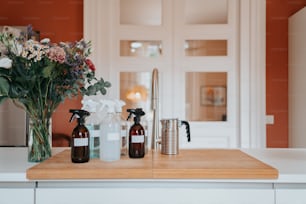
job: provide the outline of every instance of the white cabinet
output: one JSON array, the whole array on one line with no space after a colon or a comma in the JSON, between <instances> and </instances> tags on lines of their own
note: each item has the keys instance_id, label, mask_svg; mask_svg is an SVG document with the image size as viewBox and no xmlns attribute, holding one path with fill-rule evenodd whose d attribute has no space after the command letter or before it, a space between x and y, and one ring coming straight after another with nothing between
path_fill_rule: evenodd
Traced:
<instances>
[{"instance_id":1,"label":"white cabinet","mask_svg":"<svg viewBox=\"0 0 306 204\"><path fill-rule=\"evenodd\" d=\"M3 204L13 204L17 203L28 204L34 204L35 196L35 184L33 183L29 183L9 182L0 182L0 203Z\"/></svg>"},{"instance_id":2,"label":"white cabinet","mask_svg":"<svg viewBox=\"0 0 306 204\"><path fill-rule=\"evenodd\" d=\"M13 204L17 203L28 204L34 204L34 189L30 189L14 188L15 189L7 188L0 188L0 192L1 204Z\"/></svg>"},{"instance_id":3,"label":"white cabinet","mask_svg":"<svg viewBox=\"0 0 306 204\"><path fill-rule=\"evenodd\" d=\"M151 189L125 189L120 188L112 189L82 188L70 189L72 188L59 188L57 189L38 189L36 196L36 204L51 204L55 203L60 204L75 204L82 203L101 204L99 203L108 204L133 204L136 202L146 204L166 203L179 204L198 204L203 203L210 204L208 203L229 204L274 204L274 194L273 190L241 189L188 189L184 188L176 189L155 188Z\"/></svg>"},{"instance_id":4,"label":"white cabinet","mask_svg":"<svg viewBox=\"0 0 306 204\"><path fill-rule=\"evenodd\" d=\"M147 182L143 183L125 182L117 182L112 184L95 183L95 185L86 183L74 183L69 184L65 183L60 184L61 188L57 188L58 184L51 184L51 187L47 187L37 188L36 193L36 204L51 204L55 203L60 204L76 204L81 203L102 204L119 204L123 203L128 204L140 203L147 204L165 203L178 204L198 204L202 203L209 204L247 204L274 204L274 190L271 185L256 184L220 183L176 182Z\"/></svg>"},{"instance_id":5,"label":"white cabinet","mask_svg":"<svg viewBox=\"0 0 306 204\"><path fill-rule=\"evenodd\" d=\"M35 183L0 183L0 204L7 204L17 203L28 204L81 204L85 203L98 204L119 204L123 203L128 204L134 204L136 201L145 204L167 203L182 204L188 203L193 204L203 203L208 204L271 204L306 204L306 184L251 183L223 182L179 181L160 181L134 181L119 180L117 181L95 181L81 182L77 181L65 182L39 182L35 190Z\"/></svg>"},{"instance_id":6,"label":"white cabinet","mask_svg":"<svg viewBox=\"0 0 306 204\"><path fill-rule=\"evenodd\" d=\"M287 203L294 204L305 204L306 202L306 189L282 189L280 190L276 190L276 204L289 204Z\"/></svg>"},{"instance_id":7,"label":"white cabinet","mask_svg":"<svg viewBox=\"0 0 306 204\"><path fill-rule=\"evenodd\" d=\"M289 204L287 203L294 204L305 204L306 202L306 184L275 184L276 202L274 203L279 204Z\"/></svg>"}]
</instances>

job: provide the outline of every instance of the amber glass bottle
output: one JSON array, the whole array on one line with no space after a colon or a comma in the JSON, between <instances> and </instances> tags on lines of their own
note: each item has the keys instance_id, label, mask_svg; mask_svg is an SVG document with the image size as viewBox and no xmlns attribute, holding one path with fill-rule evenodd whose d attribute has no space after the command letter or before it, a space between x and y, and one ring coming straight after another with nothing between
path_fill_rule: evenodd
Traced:
<instances>
[{"instance_id":1,"label":"amber glass bottle","mask_svg":"<svg viewBox=\"0 0 306 204\"><path fill-rule=\"evenodd\" d=\"M139 123L135 123L131 128L129 134L129 157L132 158L143 158L145 155L145 134L144 129Z\"/></svg>"},{"instance_id":2,"label":"amber glass bottle","mask_svg":"<svg viewBox=\"0 0 306 204\"><path fill-rule=\"evenodd\" d=\"M134 119L134 123L131 127L129 131L129 157L132 158L143 158L145 155L145 132L143 127L140 123L140 117L144 115L145 114L140 107L136 109L129 109L126 111L130 112L130 115L133 114L135 115Z\"/></svg>"},{"instance_id":3,"label":"amber glass bottle","mask_svg":"<svg viewBox=\"0 0 306 204\"><path fill-rule=\"evenodd\" d=\"M70 122L74 120L75 116L78 120L78 124L74 129L72 133L71 148L71 161L74 163L81 163L88 162L89 160L90 155L89 146L89 132L85 125L85 116L89 116L89 112L82 110L70 110L73 114L70 120Z\"/></svg>"}]
</instances>

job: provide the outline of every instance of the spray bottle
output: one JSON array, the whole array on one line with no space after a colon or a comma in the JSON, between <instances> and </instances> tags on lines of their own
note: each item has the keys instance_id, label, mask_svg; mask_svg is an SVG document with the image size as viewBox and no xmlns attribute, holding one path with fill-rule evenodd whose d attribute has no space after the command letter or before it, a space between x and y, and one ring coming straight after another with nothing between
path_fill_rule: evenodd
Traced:
<instances>
[{"instance_id":1,"label":"spray bottle","mask_svg":"<svg viewBox=\"0 0 306 204\"><path fill-rule=\"evenodd\" d=\"M89 141L90 147L90 158L99 158L100 153L100 120L97 113L97 108L99 104L99 103L91 99L83 99L82 102L83 105L82 110L86 110L86 111L90 112L90 116L87 119L85 123L85 125L89 131L90 137L90 143Z\"/></svg>"},{"instance_id":2,"label":"spray bottle","mask_svg":"<svg viewBox=\"0 0 306 204\"><path fill-rule=\"evenodd\" d=\"M120 122L117 118L117 117L115 113L115 102L112 100L101 100L103 107L104 105L107 109L107 113L106 117L102 120L100 128L101 129L100 144L100 159L106 161L115 161L120 159L121 147L120 126Z\"/></svg>"},{"instance_id":3,"label":"spray bottle","mask_svg":"<svg viewBox=\"0 0 306 204\"><path fill-rule=\"evenodd\" d=\"M72 133L71 152L71 161L75 163L81 163L88 162L89 160L89 132L85 125L85 117L89 116L90 114L88 111L75 109L71 109L70 112L72 115L70 119L70 123L71 122L76 118L78 123L76 127L74 129Z\"/></svg>"},{"instance_id":4,"label":"spray bottle","mask_svg":"<svg viewBox=\"0 0 306 204\"><path fill-rule=\"evenodd\" d=\"M117 117L117 118L120 122L120 126L121 132L120 131L121 141L121 155L123 156L127 155L127 148L128 144L127 140L128 130L128 124L126 120L122 117L122 108L126 103L124 101L120 100L115 100L115 109Z\"/></svg>"},{"instance_id":5,"label":"spray bottle","mask_svg":"<svg viewBox=\"0 0 306 204\"><path fill-rule=\"evenodd\" d=\"M143 158L145 155L145 145L146 147L145 140L145 132L143 126L140 124L141 116L145 115L145 113L141 108L137 108L135 109L127 109L127 112L129 112L129 117L128 115L127 121L134 113L134 123L131 127L129 131L129 157L132 158Z\"/></svg>"}]
</instances>

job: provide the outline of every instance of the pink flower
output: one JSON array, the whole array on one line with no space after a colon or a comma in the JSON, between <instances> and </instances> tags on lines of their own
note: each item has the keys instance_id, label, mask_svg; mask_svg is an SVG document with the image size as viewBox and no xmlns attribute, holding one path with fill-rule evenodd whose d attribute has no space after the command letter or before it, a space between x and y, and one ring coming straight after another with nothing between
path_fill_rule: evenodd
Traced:
<instances>
[{"instance_id":1,"label":"pink flower","mask_svg":"<svg viewBox=\"0 0 306 204\"><path fill-rule=\"evenodd\" d=\"M95 71L96 70L95 66L91 60L90 59L86 59L85 62L86 63L90 70Z\"/></svg>"},{"instance_id":2,"label":"pink flower","mask_svg":"<svg viewBox=\"0 0 306 204\"><path fill-rule=\"evenodd\" d=\"M53 61L61 63L61 64L65 62L66 53L65 52L63 48L56 46L55 47L51 47L49 50L48 54L48 58Z\"/></svg>"}]
</instances>

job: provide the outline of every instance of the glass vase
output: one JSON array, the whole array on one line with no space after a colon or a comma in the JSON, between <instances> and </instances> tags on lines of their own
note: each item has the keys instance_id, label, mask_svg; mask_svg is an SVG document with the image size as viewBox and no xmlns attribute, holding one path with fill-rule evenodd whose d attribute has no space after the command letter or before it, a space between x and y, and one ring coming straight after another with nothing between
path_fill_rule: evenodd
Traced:
<instances>
[{"instance_id":1,"label":"glass vase","mask_svg":"<svg viewBox=\"0 0 306 204\"><path fill-rule=\"evenodd\" d=\"M28 122L28 161L31 162L41 162L51 157L51 139L52 133L51 122L51 118L37 118L29 117Z\"/></svg>"}]
</instances>

